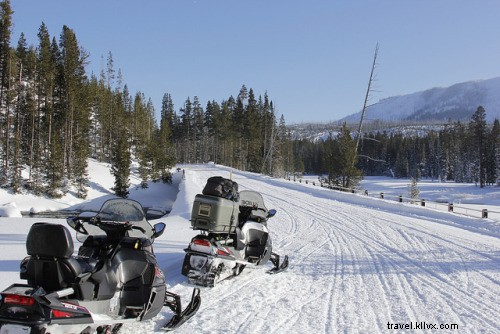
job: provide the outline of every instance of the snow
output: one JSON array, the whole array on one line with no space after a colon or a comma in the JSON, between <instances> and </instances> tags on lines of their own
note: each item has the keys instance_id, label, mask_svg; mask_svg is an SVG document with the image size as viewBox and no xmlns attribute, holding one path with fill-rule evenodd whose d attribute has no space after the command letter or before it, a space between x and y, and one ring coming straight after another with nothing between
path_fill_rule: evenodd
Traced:
<instances>
[{"instance_id":1,"label":"snow","mask_svg":"<svg viewBox=\"0 0 500 334\"><path fill-rule=\"evenodd\" d=\"M22 217L21 212L17 207L16 203L14 202L12 203L7 203L1 206L0 207L0 217L18 217L18 218Z\"/></svg>"},{"instance_id":2,"label":"snow","mask_svg":"<svg viewBox=\"0 0 500 334\"><path fill-rule=\"evenodd\" d=\"M367 118L373 120L392 120L392 121L424 117L424 118L432 116L446 120L451 116L447 112L455 110L468 110L471 115L480 106L485 107L488 123L500 117L500 99L497 93L500 82L500 77L496 77L491 79L485 80L470 81L456 84L448 87L438 87L422 91L409 94L385 98L367 108L366 113ZM350 115L340 120L349 122L353 121L358 122L360 118L361 110L360 112Z\"/></svg>"},{"instance_id":3,"label":"snow","mask_svg":"<svg viewBox=\"0 0 500 334\"><path fill-rule=\"evenodd\" d=\"M139 180L134 178L130 197L138 200L145 206L165 210L171 209L170 214L151 223L162 221L167 224L166 232L155 242L155 251L171 291L180 294L186 306L193 288L180 273L185 248L196 232L190 229L191 205L195 195L201 191L208 177L218 175L229 177L238 182L240 189L253 189L262 193L267 207L277 209L277 215L269 221L274 251L290 257L290 267L285 273L267 275L264 268L245 269L240 276L220 283L213 288L201 288L202 304L197 314L175 332L184 333L385 333L396 324L416 326L420 324L458 325L458 330L442 331L457 333L496 333L500 327L500 241L500 224L497 220L473 218L431 208L385 200L369 196L332 191L308 184L277 179L211 164L178 166L182 170L174 173L174 184L151 183L147 190L138 188ZM12 217L20 211L76 208L97 209L105 199L111 197L112 178L106 165L91 161L92 188L86 201L77 200L70 192L60 200L9 194L0 189L0 211L5 218L0 218L1 271L0 284L1 290L14 282L20 282L18 271L19 261L26 255L25 240L30 224L41 219ZM421 192L430 199L432 194L444 201L449 196L498 208L498 188L480 189L465 185L431 183L421 186ZM125 325L119 333L160 333L159 326L173 315L166 307L155 319L143 323ZM406 190L407 180L395 183L383 178L373 178L363 182L374 194L381 189L388 194ZM63 224L63 219L42 219ZM429 330L418 330L425 333L436 332Z\"/></svg>"}]
</instances>

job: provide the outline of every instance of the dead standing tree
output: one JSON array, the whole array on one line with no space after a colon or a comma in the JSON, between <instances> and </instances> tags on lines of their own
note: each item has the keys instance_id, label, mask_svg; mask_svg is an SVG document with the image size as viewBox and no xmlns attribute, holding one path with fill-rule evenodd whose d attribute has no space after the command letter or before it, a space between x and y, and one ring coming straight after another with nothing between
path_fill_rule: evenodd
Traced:
<instances>
[{"instance_id":1,"label":"dead standing tree","mask_svg":"<svg viewBox=\"0 0 500 334\"><path fill-rule=\"evenodd\" d=\"M362 110L361 115L360 121L358 127L356 138L355 151L353 157L352 166L354 167L357 159L356 159L358 151L361 134L362 127L367 107L368 107L368 102L370 94L372 91L372 83L374 80L375 73L375 69L377 65L377 60L379 45L377 42L374 54L372 66L367 89Z\"/></svg>"}]
</instances>

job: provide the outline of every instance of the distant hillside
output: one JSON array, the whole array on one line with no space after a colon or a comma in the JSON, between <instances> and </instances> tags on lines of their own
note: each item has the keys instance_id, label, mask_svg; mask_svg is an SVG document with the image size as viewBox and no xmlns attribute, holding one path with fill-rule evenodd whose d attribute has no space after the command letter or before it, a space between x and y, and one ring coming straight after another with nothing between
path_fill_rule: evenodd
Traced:
<instances>
[{"instance_id":1,"label":"distant hillside","mask_svg":"<svg viewBox=\"0 0 500 334\"><path fill-rule=\"evenodd\" d=\"M441 122L437 121L431 122L400 121L396 122L382 121L378 121L374 122L366 122L361 132L368 133L384 132L389 134L394 133L398 133L407 136L424 136L430 131L438 131L444 128L447 122ZM316 124L297 124L287 126L293 139L298 140L306 140L314 142L326 140L331 134L334 138L338 133L342 125L340 122L332 122L334 123ZM347 125L350 127L351 133L354 137L357 129L357 124L352 123Z\"/></svg>"},{"instance_id":2,"label":"distant hillside","mask_svg":"<svg viewBox=\"0 0 500 334\"><path fill-rule=\"evenodd\" d=\"M480 104L486 111L487 121L491 123L495 118L500 119L500 77L492 79L459 83L446 88L435 88L411 94L386 98L371 106L367 110L365 116L365 121L373 121L377 120L394 122L405 121L422 122L456 120L470 120L471 116ZM344 118L339 121L348 123L359 122L361 111Z\"/></svg>"}]
</instances>

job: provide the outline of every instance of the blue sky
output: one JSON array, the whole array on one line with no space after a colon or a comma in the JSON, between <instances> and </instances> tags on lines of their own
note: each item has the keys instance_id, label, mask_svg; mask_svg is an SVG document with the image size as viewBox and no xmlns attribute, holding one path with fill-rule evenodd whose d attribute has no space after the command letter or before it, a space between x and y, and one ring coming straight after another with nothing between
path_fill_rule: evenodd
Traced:
<instances>
[{"instance_id":1,"label":"blue sky","mask_svg":"<svg viewBox=\"0 0 500 334\"><path fill-rule=\"evenodd\" d=\"M158 114L162 97L166 92L172 95L177 111L188 97L198 96L204 107L208 100L224 101L231 95L236 96L243 84L258 96L267 92L275 104L277 115L284 114L287 124L333 121L359 111L362 107L376 44L380 44L374 89L370 102L374 103L384 98L472 80L489 79L500 75L500 0L333 0L328 1L262 0L245 1L229 0L105 0L49 0L12 0L14 28L11 43L15 46L22 31L30 45L38 45L37 33L41 23L45 22L51 35L58 39L64 24L74 30L80 44L90 55L90 63L86 71L98 74L109 53L113 56L115 70L121 69L124 81L132 93L140 91L152 99Z\"/></svg>"}]
</instances>

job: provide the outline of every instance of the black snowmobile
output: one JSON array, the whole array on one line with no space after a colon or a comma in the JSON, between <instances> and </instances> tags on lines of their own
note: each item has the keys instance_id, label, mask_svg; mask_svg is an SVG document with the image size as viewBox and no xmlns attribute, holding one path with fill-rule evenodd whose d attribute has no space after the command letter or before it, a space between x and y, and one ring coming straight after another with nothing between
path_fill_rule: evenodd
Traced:
<instances>
[{"instance_id":1,"label":"black snowmobile","mask_svg":"<svg viewBox=\"0 0 500 334\"><path fill-rule=\"evenodd\" d=\"M274 267L267 272L273 274L286 270L288 266L288 255L280 263L280 256L272 251L272 244L267 225L267 220L276 214L276 210L267 210L262 195L255 191L245 190L238 193L238 186L236 182L220 177L213 177L208 179L207 184L201 194L196 195L192 210L191 219L192 228L202 232L193 238L185 251L186 253L183 263L182 274L188 277L190 282L197 285L213 287L219 281L239 275L246 266L252 267L264 265L270 261Z\"/></svg>"},{"instance_id":2,"label":"black snowmobile","mask_svg":"<svg viewBox=\"0 0 500 334\"><path fill-rule=\"evenodd\" d=\"M200 305L199 289L194 289L190 304L182 311L180 296L167 291L164 275L158 265L152 246L153 241L163 233L166 224L160 222L152 227L146 219L142 206L136 201L122 198L107 200L97 214L68 218L67 223L77 232L77 237L82 243L77 256L73 256L74 246L69 230L64 225L48 223L34 223L28 234L26 244L28 256L21 263L20 273L21 279L27 280L27 284L13 284L0 294L0 334L24 334L94 333L101 334L118 333L122 325L154 318L166 305L175 313L163 329L170 330L179 326L196 313Z\"/></svg>"}]
</instances>

